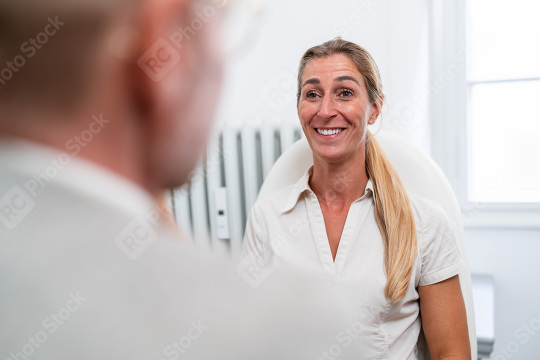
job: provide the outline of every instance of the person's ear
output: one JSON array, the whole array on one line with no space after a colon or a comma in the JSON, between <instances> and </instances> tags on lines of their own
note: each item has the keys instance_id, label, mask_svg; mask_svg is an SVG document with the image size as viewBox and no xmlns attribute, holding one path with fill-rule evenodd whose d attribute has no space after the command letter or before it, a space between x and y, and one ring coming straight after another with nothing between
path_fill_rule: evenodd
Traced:
<instances>
[{"instance_id":1,"label":"person's ear","mask_svg":"<svg viewBox=\"0 0 540 360\"><path fill-rule=\"evenodd\" d=\"M373 110L369 119L368 122L369 125L373 125L376 121L380 113L382 106L382 104L380 103L373 103L372 106Z\"/></svg>"},{"instance_id":2,"label":"person's ear","mask_svg":"<svg viewBox=\"0 0 540 360\"><path fill-rule=\"evenodd\" d=\"M182 46L175 42L175 35L178 35L178 29L182 24L186 24L191 15L191 0L142 0L134 26L138 26L139 41L130 64L129 78L132 84L132 90L134 105L139 112L141 117L147 119L152 117L158 103L162 102L166 93L171 94L167 77L172 76L178 79L178 75L186 71L185 57L182 56Z\"/></svg>"}]
</instances>

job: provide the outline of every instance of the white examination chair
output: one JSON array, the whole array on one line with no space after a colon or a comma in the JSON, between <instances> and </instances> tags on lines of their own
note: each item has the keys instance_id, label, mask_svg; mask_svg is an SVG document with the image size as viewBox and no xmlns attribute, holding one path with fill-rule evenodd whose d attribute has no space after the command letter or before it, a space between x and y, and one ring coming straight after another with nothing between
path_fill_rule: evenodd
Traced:
<instances>
[{"instance_id":1,"label":"white examination chair","mask_svg":"<svg viewBox=\"0 0 540 360\"><path fill-rule=\"evenodd\" d=\"M404 184L408 191L437 202L446 212L453 225L459 247L465 266L463 270L459 275L462 291L466 307L472 356L473 360L477 360L477 344L470 271L465 247L463 227L459 205L452 189L447 179L439 167L429 158L405 140L394 134L381 130L375 135L398 172ZM297 181L313 163L312 154L310 147L305 139L301 139L284 152L274 165L265 180L258 195L259 200ZM429 353L425 344L425 340L422 335L418 344L420 359L429 359Z\"/></svg>"}]
</instances>

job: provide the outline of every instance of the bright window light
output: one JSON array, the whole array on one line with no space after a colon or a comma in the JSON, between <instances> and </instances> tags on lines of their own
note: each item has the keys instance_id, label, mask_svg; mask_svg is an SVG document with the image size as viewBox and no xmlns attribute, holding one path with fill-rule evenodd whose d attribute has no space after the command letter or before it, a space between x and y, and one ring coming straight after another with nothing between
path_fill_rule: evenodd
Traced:
<instances>
[{"instance_id":1,"label":"bright window light","mask_svg":"<svg viewBox=\"0 0 540 360\"><path fill-rule=\"evenodd\" d=\"M515 0L511 1L491 0L469 0L467 37L468 47L468 68L467 77L469 94L468 111L468 197L471 202L499 203L540 203L540 48L539 44L540 24L540 0Z\"/></svg>"}]
</instances>

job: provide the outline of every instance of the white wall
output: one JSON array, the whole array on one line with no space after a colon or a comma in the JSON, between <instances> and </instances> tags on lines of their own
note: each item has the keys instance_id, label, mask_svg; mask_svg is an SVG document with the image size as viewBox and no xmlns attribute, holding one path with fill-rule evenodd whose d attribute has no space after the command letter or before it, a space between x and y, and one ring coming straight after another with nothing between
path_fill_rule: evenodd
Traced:
<instances>
[{"instance_id":1,"label":"white wall","mask_svg":"<svg viewBox=\"0 0 540 360\"><path fill-rule=\"evenodd\" d=\"M493 275L495 283L495 305L496 309L495 320L495 350L490 359L496 360L520 359L538 359L540 351L540 283L538 279L540 272L540 230L473 230L466 230L467 247L472 272Z\"/></svg>"},{"instance_id":2,"label":"white wall","mask_svg":"<svg viewBox=\"0 0 540 360\"><path fill-rule=\"evenodd\" d=\"M251 31L252 35L239 52L235 52L229 59L218 118L222 121L247 121L279 119L296 122L296 71L300 57L307 48L340 35L365 47L372 53L381 70L388 106L383 116L384 127L401 134L427 153L430 149L430 134L427 99L429 75L429 45L428 36L429 0L361 0L343 0L338 2L305 0L261 0L264 10ZM540 284L534 279L540 272L540 231L496 230L466 230L466 238L472 272L492 274L495 279L496 289L496 345L492 359L537 359L540 352Z\"/></svg>"},{"instance_id":3,"label":"white wall","mask_svg":"<svg viewBox=\"0 0 540 360\"><path fill-rule=\"evenodd\" d=\"M254 34L241 50L229 58L219 116L220 121L240 121L277 118L289 121L298 121L296 110L296 79L298 63L302 55L308 48L338 36L364 46L374 57L380 68L388 105L383 113L384 127L403 134L425 151L429 151L429 128L427 124L427 105L420 96L428 88L428 25L426 0L409 0L406 5L402 1L392 0L344 0L339 2L304 0L291 1L283 0L261 0L264 9L250 33Z\"/></svg>"}]
</instances>

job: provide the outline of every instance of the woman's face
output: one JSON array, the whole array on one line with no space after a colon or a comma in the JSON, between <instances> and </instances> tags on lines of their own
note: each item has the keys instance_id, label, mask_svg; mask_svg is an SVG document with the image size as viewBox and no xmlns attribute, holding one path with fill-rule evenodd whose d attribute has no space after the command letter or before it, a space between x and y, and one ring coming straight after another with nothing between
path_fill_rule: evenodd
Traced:
<instances>
[{"instance_id":1,"label":"woman's face","mask_svg":"<svg viewBox=\"0 0 540 360\"><path fill-rule=\"evenodd\" d=\"M368 94L362 74L358 70L356 66L346 55L337 54L327 57L313 59L307 63L301 81L301 91L298 106L298 113L303 130L315 156L326 162L342 162L357 154L365 148L364 142L368 124L373 124L378 117L379 109L370 103Z\"/></svg>"}]
</instances>

